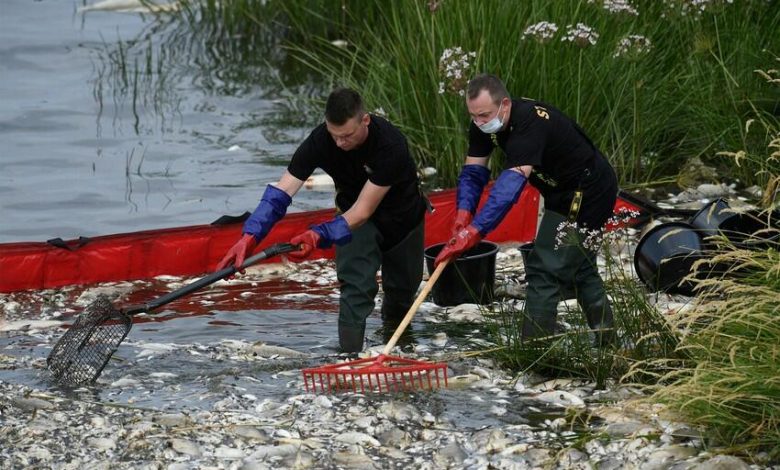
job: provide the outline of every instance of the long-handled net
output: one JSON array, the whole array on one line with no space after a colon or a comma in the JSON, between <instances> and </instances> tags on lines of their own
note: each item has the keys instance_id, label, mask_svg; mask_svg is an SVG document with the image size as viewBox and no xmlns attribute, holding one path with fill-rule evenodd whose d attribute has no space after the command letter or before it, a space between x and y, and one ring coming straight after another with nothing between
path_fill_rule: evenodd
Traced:
<instances>
[{"instance_id":1,"label":"long-handled net","mask_svg":"<svg viewBox=\"0 0 780 470\"><path fill-rule=\"evenodd\" d=\"M116 350L132 328L132 316L139 313L151 311L237 272L235 266L229 266L146 303L121 309L115 308L107 296L101 294L79 315L71 327L57 342L47 358L47 365L55 381L70 387L88 384L97 379ZM274 245L245 260L240 269L246 268L266 258L295 250L296 246L285 243Z\"/></svg>"},{"instance_id":2,"label":"long-handled net","mask_svg":"<svg viewBox=\"0 0 780 470\"><path fill-rule=\"evenodd\" d=\"M447 367L445 363L423 361L388 355L395 345L448 263L444 261L437 267L388 342L380 355L373 357L305 369L302 371L306 390L315 393L330 393L347 391L358 392L400 392L417 390L434 389L447 386Z\"/></svg>"},{"instance_id":3,"label":"long-handled net","mask_svg":"<svg viewBox=\"0 0 780 470\"><path fill-rule=\"evenodd\" d=\"M114 308L109 298L101 293L78 317L74 323L55 345L47 359L47 366L57 381L67 385L75 386L92 382L98 377L117 348L131 330L132 322L130 316Z\"/></svg>"}]
</instances>

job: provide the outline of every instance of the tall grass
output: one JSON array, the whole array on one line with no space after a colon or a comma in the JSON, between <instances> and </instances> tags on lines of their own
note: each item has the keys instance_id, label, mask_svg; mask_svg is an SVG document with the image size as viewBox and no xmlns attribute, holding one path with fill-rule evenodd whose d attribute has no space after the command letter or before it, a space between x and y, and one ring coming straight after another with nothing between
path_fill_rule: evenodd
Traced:
<instances>
[{"instance_id":1,"label":"tall grass","mask_svg":"<svg viewBox=\"0 0 780 470\"><path fill-rule=\"evenodd\" d=\"M690 276L700 290L692 311L672 319L675 328L683 333L677 351L689 359L661 376L653 399L662 401L689 421L707 427L721 444L751 453L767 450L771 458L780 458L780 232L777 208L777 184L780 179L779 167L780 127L757 109L753 124L768 137L768 154L761 158L743 150L728 154L738 162L752 159L767 183L763 202L766 208L761 218L768 227L755 233L753 239L765 241L750 251L745 243L736 246L724 237L715 240L720 252L695 266L700 271L714 270L723 274L716 278L697 279L697 274ZM780 86L777 70L772 69L760 73L771 86ZM656 368L659 363L667 363L666 358L639 364L635 369Z\"/></svg>"},{"instance_id":2,"label":"tall grass","mask_svg":"<svg viewBox=\"0 0 780 470\"><path fill-rule=\"evenodd\" d=\"M780 327L780 246L776 245L761 251L734 250L731 246L713 261L731 266L731 274L722 279L710 280L701 285L702 292L693 310L672 319L676 328L684 332L679 350L691 359L661 377L653 399L667 404L670 409L691 423L707 428L715 438L717 444L748 452L769 451L772 458L780 458Z\"/></svg>"},{"instance_id":3,"label":"tall grass","mask_svg":"<svg viewBox=\"0 0 780 470\"><path fill-rule=\"evenodd\" d=\"M780 24L780 12L768 2L755 0L729 5L722 2L699 15L680 14L680 2L636 1L638 15L609 12L602 2L532 0L524 2L451 0L436 2L400 0L390 5L380 0L355 2L322 0L303 9L299 1L281 4L300 35L310 35L302 44L290 44L290 51L323 76L328 84L345 84L359 88L373 107L382 108L408 135L421 164L437 166L446 183L454 181L466 149L465 132L468 121L462 96L455 92L439 93L440 83L447 81L439 69L442 52L457 46L477 55L462 72L468 76L481 71L490 71L504 78L512 94L545 100L578 119L611 159L623 181L641 182L676 172L686 158L696 156L723 163L712 158L717 150L753 145L741 130L750 95L771 108L772 96L751 73L765 58L765 50L776 50L780 42L775 32ZM599 34L596 44L582 47L563 39L567 26L583 22ZM647 37L652 46L649 50L614 58L618 41L631 34ZM522 35L526 27L541 21L556 23L560 29L550 41L540 41ZM335 38L347 41L347 49L330 45ZM323 36L323 24L341 26L328 28Z\"/></svg>"}]
</instances>

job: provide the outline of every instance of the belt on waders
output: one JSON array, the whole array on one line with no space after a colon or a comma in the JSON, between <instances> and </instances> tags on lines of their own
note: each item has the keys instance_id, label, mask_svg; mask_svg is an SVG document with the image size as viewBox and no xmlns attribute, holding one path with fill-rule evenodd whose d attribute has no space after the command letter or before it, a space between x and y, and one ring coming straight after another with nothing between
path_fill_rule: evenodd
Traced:
<instances>
[{"instance_id":1,"label":"belt on waders","mask_svg":"<svg viewBox=\"0 0 780 470\"><path fill-rule=\"evenodd\" d=\"M583 194L582 187L582 182L591 175L591 170L586 168L583 172L583 175L580 179L577 189L575 190L568 214L568 221L572 223L576 221L582 205Z\"/></svg>"}]
</instances>

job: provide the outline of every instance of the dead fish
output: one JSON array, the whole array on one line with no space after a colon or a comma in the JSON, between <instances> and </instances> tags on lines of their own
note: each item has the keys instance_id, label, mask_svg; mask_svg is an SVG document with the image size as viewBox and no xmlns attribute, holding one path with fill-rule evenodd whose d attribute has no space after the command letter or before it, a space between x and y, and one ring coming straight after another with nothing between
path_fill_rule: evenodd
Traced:
<instances>
[{"instance_id":1,"label":"dead fish","mask_svg":"<svg viewBox=\"0 0 780 470\"><path fill-rule=\"evenodd\" d=\"M269 345L262 342L256 342L249 347L246 351L249 354L264 357L278 356L290 358L307 358L311 356L309 354L294 350L286 347Z\"/></svg>"},{"instance_id":2,"label":"dead fish","mask_svg":"<svg viewBox=\"0 0 780 470\"><path fill-rule=\"evenodd\" d=\"M304 187L309 190L320 191L329 191L334 189L335 185L333 179L329 175L325 174L316 174L310 176L304 183Z\"/></svg>"},{"instance_id":3,"label":"dead fish","mask_svg":"<svg viewBox=\"0 0 780 470\"><path fill-rule=\"evenodd\" d=\"M354 444L362 446L366 445L374 447L379 447L381 446L380 442L376 439L364 433L358 432L346 432L335 436L335 441L342 442L348 444Z\"/></svg>"},{"instance_id":4,"label":"dead fish","mask_svg":"<svg viewBox=\"0 0 780 470\"><path fill-rule=\"evenodd\" d=\"M550 390L552 391L543 392L535 397L538 400L549 404L567 408L571 407L576 408L586 407L582 399L571 393L561 390Z\"/></svg>"},{"instance_id":5,"label":"dead fish","mask_svg":"<svg viewBox=\"0 0 780 470\"><path fill-rule=\"evenodd\" d=\"M107 11L131 13L153 13L177 11L180 7L179 3L175 2L160 4L152 3L147 0L105 0L93 4L81 7L77 11L81 13L92 11Z\"/></svg>"},{"instance_id":6,"label":"dead fish","mask_svg":"<svg viewBox=\"0 0 780 470\"><path fill-rule=\"evenodd\" d=\"M15 321L2 323L0 326L0 331L24 331L45 329L54 327L64 324L60 321L48 320L17 320Z\"/></svg>"}]
</instances>

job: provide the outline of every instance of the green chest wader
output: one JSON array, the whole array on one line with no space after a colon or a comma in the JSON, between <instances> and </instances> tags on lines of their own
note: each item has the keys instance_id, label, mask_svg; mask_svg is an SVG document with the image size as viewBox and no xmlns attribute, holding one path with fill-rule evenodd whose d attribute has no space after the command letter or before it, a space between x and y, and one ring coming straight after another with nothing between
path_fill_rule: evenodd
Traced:
<instances>
[{"instance_id":1,"label":"green chest wader","mask_svg":"<svg viewBox=\"0 0 780 470\"><path fill-rule=\"evenodd\" d=\"M340 348L342 352L357 352L363 349L366 320L374 309L376 296L379 289L376 276L380 268L384 295L382 310L383 319L390 322L397 317L399 322L411 306L421 281L423 270L424 220L400 242L388 250L383 252L380 247L382 236L375 224L370 221L353 230L351 243L336 247L336 264L338 280L340 285L340 304L338 326Z\"/></svg>"},{"instance_id":2,"label":"green chest wader","mask_svg":"<svg viewBox=\"0 0 780 470\"><path fill-rule=\"evenodd\" d=\"M582 191L576 190L568 216L547 210L542 218L533 249L527 258L526 275L528 286L522 334L523 339L539 338L555 334L558 302L562 300L562 292L572 287L581 308L591 329L596 330L596 344L600 346L614 342L612 313L596 263L597 257L596 253L583 248L581 236L566 223L575 220L582 202ZM564 233L558 233L563 228Z\"/></svg>"}]
</instances>

